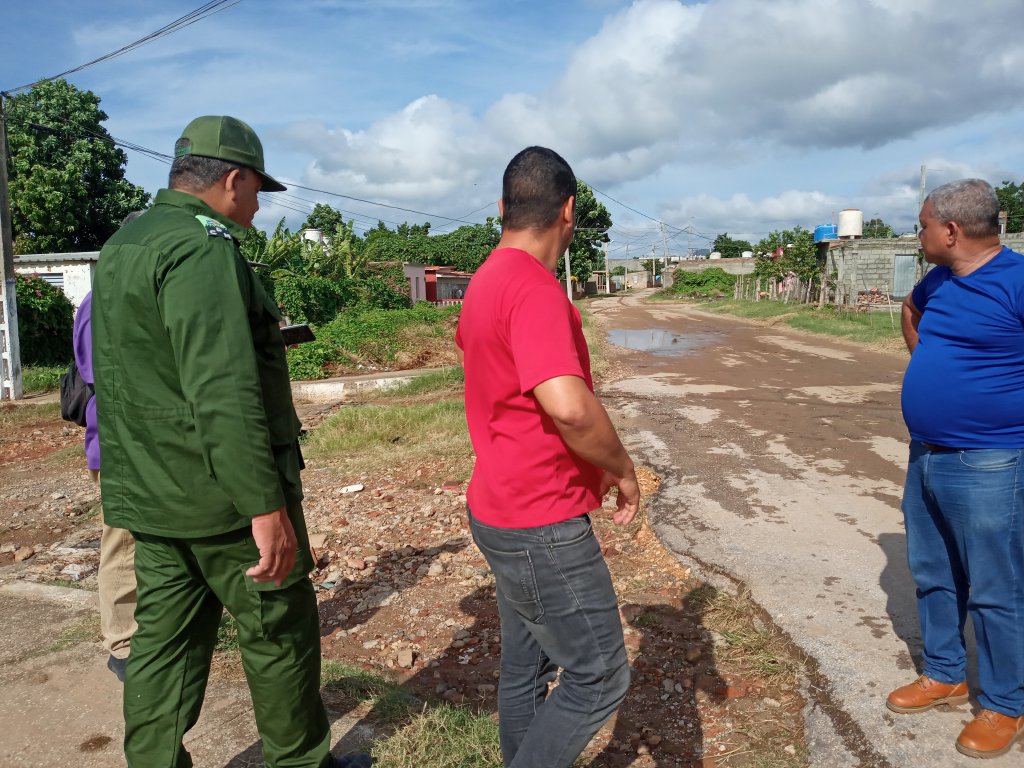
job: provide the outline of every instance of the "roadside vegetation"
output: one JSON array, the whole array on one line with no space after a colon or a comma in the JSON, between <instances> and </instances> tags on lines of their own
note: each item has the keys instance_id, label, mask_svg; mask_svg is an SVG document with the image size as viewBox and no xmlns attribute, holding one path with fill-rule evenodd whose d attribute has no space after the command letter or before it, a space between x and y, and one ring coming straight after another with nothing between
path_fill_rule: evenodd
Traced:
<instances>
[{"instance_id":1,"label":"roadside vegetation","mask_svg":"<svg viewBox=\"0 0 1024 768\"><path fill-rule=\"evenodd\" d=\"M820 309L817 305L766 299L758 301L725 298L732 294L737 276L727 274L720 268L709 268L695 273L679 270L675 273L673 285L654 294L651 299L659 301L685 301L699 303L703 311L736 316L770 325L783 325L800 330L894 350L903 350L899 308L890 311L861 311L832 304Z\"/></svg>"},{"instance_id":2,"label":"roadside vegetation","mask_svg":"<svg viewBox=\"0 0 1024 768\"><path fill-rule=\"evenodd\" d=\"M316 379L331 376L417 368L450 366L457 363L454 336L460 307L437 307L423 301L408 309L371 309L343 312L327 323L315 329L316 340L291 348L288 352L289 372L293 380Z\"/></svg>"},{"instance_id":3,"label":"roadside vegetation","mask_svg":"<svg viewBox=\"0 0 1024 768\"><path fill-rule=\"evenodd\" d=\"M792 303L787 304L776 301L748 301L727 300L701 306L702 310L762 321L772 325L781 324L794 328L818 334L841 338L860 343L875 344L888 348L899 349L903 347L899 311L887 312L876 311L862 312L834 306L819 308L815 305Z\"/></svg>"},{"instance_id":4,"label":"roadside vegetation","mask_svg":"<svg viewBox=\"0 0 1024 768\"><path fill-rule=\"evenodd\" d=\"M472 469L472 454L461 396L429 402L434 396L428 391L420 391L416 403L386 404L380 394L371 402L343 407L311 433L303 444L303 455L348 476L374 475L393 467L412 466L441 457L445 460L444 470L448 477L460 482L467 479ZM400 397L403 393L400 389L390 392L391 396Z\"/></svg>"},{"instance_id":5,"label":"roadside vegetation","mask_svg":"<svg viewBox=\"0 0 1024 768\"><path fill-rule=\"evenodd\" d=\"M24 394L29 395L42 394L58 390L60 376L67 370L67 366L36 366L23 366L22 370Z\"/></svg>"}]
</instances>

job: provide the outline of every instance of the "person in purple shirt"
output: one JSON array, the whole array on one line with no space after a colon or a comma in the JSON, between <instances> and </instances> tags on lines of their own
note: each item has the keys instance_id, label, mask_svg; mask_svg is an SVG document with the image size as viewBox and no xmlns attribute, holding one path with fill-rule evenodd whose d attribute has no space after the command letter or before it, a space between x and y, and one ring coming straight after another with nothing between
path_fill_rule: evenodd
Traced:
<instances>
[{"instance_id":1,"label":"person in purple shirt","mask_svg":"<svg viewBox=\"0 0 1024 768\"><path fill-rule=\"evenodd\" d=\"M107 666L123 683L125 666L130 649L130 640L137 627L134 616L136 599L136 581L134 569L134 539L128 530L108 527L104 522L102 526L98 580L102 642L109 655ZM93 384L91 328L91 308L92 294L88 293L79 307L74 320L73 337L74 357L80 375L87 384ZM98 434L95 395L86 405L85 448L87 466L93 481L98 484L100 465L100 447Z\"/></svg>"}]
</instances>

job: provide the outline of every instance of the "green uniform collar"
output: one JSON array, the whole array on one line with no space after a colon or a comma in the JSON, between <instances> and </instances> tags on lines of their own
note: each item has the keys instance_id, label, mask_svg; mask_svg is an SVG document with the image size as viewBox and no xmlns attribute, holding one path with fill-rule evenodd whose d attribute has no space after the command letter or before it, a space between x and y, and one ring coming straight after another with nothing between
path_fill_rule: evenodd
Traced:
<instances>
[{"instance_id":1,"label":"green uniform collar","mask_svg":"<svg viewBox=\"0 0 1024 768\"><path fill-rule=\"evenodd\" d=\"M185 209L194 215L199 215L215 220L225 228L235 240L240 242L244 238L246 230L231 219L217 212L204 202L193 195L182 191L169 189L159 189L153 205L165 204Z\"/></svg>"}]
</instances>

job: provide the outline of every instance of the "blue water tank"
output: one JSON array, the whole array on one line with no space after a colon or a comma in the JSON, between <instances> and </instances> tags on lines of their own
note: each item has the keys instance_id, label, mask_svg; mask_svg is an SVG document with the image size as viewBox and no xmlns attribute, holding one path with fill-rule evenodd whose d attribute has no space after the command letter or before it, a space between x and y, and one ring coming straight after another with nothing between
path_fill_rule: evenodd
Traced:
<instances>
[{"instance_id":1,"label":"blue water tank","mask_svg":"<svg viewBox=\"0 0 1024 768\"><path fill-rule=\"evenodd\" d=\"M815 226L813 238L816 243L826 240L837 239L838 235L838 227L834 224L823 224L816 227Z\"/></svg>"}]
</instances>

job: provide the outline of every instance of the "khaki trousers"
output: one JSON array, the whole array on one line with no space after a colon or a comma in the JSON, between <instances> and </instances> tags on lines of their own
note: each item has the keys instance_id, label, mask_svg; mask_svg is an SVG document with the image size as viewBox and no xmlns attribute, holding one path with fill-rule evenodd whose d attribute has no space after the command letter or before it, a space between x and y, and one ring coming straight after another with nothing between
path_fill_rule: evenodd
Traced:
<instances>
[{"instance_id":1,"label":"khaki trousers","mask_svg":"<svg viewBox=\"0 0 1024 768\"><path fill-rule=\"evenodd\" d=\"M105 649L113 656L120 659L128 658L130 649L130 641L137 628L135 619L136 597L136 580L134 568L135 542L130 532L124 529L110 527L103 523L100 544L100 561L98 575L98 588L102 642ZM99 471L90 470L93 481L98 483Z\"/></svg>"}]
</instances>

